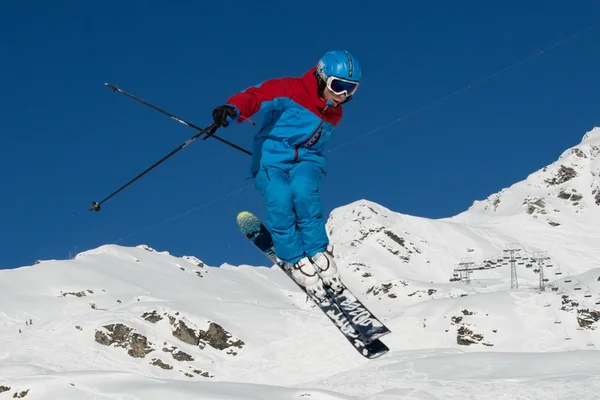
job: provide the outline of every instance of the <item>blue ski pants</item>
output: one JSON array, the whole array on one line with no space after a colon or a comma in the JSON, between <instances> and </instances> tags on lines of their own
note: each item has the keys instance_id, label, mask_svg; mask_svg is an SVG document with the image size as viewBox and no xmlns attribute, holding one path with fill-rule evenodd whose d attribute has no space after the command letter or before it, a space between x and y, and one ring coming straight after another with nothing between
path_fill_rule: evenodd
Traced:
<instances>
[{"instance_id":1,"label":"blue ski pants","mask_svg":"<svg viewBox=\"0 0 600 400\"><path fill-rule=\"evenodd\" d=\"M317 163L309 161L302 161L291 165L285 169L274 167L263 167L255 174L254 181L255 186L265 200L267 216L265 222L272 236L277 257L286 262L294 263L306 256L311 256L326 249L328 242L319 191L320 182L324 174L322 169Z\"/></svg>"}]
</instances>

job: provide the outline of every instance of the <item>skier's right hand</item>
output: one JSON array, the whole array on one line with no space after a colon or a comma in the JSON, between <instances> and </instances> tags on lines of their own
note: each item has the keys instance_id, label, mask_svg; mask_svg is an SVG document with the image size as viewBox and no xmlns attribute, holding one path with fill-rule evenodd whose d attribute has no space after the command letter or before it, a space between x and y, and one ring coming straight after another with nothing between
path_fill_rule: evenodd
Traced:
<instances>
[{"instance_id":1,"label":"skier's right hand","mask_svg":"<svg viewBox=\"0 0 600 400\"><path fill-rule=\"evenodd\" d=\"M223 105L218 107L213 110L213 118L216 125L220 127L226 127L229 125L229 121L235 119L238 115L237 110L235 107L228 105Z\"/></svg>"}]
</instances>

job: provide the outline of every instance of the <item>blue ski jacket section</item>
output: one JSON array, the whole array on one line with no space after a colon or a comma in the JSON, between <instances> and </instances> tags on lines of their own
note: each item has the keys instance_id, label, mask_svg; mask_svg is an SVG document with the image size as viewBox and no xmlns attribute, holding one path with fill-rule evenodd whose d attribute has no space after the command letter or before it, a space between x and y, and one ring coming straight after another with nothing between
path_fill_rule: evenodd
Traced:
<instances>
[{"instance_id":1,"label":"blue ski jacket section","mask_svg":"<svg viewBox=\"0 0 600 400\"><path fill-rule=\"evenodd\" d=\"M276 167L286 170L296 163L302 161L311 161L317 163L324 172L327 168L324 153L325 146L342 117L342 106L329 107L324 99L318 97L316 68L312 68L300 78L279 78L266 81L257 86L249 88L229 98L226 103L233 106L238 110L238 122L248 119L259 111L265 113L260 129L254 136L251 170L253 176L262 168Z\"/></svg>"}]
</instances>

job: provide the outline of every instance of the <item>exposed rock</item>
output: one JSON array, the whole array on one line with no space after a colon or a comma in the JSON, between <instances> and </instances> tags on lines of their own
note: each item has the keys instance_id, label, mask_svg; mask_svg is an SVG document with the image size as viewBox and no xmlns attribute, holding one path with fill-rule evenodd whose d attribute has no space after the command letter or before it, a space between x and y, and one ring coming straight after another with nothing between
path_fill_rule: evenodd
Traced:
<instances>
[{"instance_id":1,"label":"exposed rock","mask_svg":"<svg viewBox=\"0 0 600 400\"><path fill-rule=\"evenodd\" d=\"M143 358L148 354L154 350L151 346L146 337L138 333L132 333L133 329L122 324L120 323L103 326L110 333L108 334L96 329L95 336L95 341L103 345L109 346L114 344L117 347L128 348L128 353L131 357L138 358Z\"/></svg>"},{"instance_id":2,"label":"exposed rock","mask_svg":"<svg viewBox=\"0 0 600 400\"><path fill-rule=\"evenodd\" d=\"M380 245L392 254L399 257L404 263L409 263L410 261L410 257L406 255L402 255L400 250L397 249L388 244L385 240L384 240L380 238L376 240Z\"/></svg>"},{"instance_id":3,"label":"exposed rock","mask_svg":"<svg viewBox=\"0 0 600 400\"><path fill-rule=\"evenodd\" d=\"M456 324L460 323L462 321L463 317L461 316L453 316L451 319L452 322Z\"/></svg>"},{"instance_id":4,"label":"exposed rock","mask_svg":"<svg viewBox=\"0 0 600 400\"><path fill-rule=\"evenodd\" d=\"M457 336L457 344L462 345L469 345L478 343L483 340L483 335L474 333L473 331L462 325L457 331L458 335Z\"/></svg>"},{"instance_id":5,"label":"exposed rock","mask_svg":"<svg viewBox=\"0 0 600 400\"><path fill-rule=\"evenodd\" d=\"M11 387L0 385L0 393L4 393L3 392L11 390Z\"/></svg>"},{"instance_id":6,"label":"exposed rock","mask_svg":"<svg viewBox=\"0 0 600 400\"><path fill-rule=\"evenodd\" d=\"M151 363L150 364L161 368L167 370L169 370L174 369L172 368L174 367L169 364L165 363L161 360L156 358L153 358Z\"/></svg>"},{"instance_id":7,"label":"exposed rock","mask_svg":"<svg viewBox=\"0 0 600 400\"><path fill-rule=\"evenodd\" d=\"M12 397L15 398L22 398L26 397L30 389L27 389L27 390L19 392L15 392Z\"/></svg>"},{"instance_id":8,"label":"exposed rock","mask_svg":"<svg viewBox=\"0 0 600 400\"><path fill-rule=\"evenodd\" d=\"M594 200L596 205L600 206L600 188L596 188L592 193L594 196Z\"/></svg>"},{"instance_id":9,"label":"exposed rock","mask_svg":"<svg viewBox=\"0 0 600 400\"><path fill-rule=\"evenodd\" d=\"M562 295L562 305L561 310L566 311L571 311L580 305L579 304L576 300L571 300L568 295Z\"/></svg>"},{"instance_id":10,"label":"exposed rock","mask_svg":"<svg viewBox=\"0 0 600 400\"><path fill-rule=\"evenodd\" d=\"M194 361L194 358L190 355L180 350L181 351L173 352L172 354L173 358L177 360L178 361Z\"/></svg>"},{"instance_id":11,"label":"exposed rock","mask_svg":"<svg viewBox=\"0 0 600 400\"><path fill-rule=\"evenodd\" d=\"M238 353L232 349L229 349L226 354L236 356Z\"/></svg>"},{"instance_id":12,"label":"exposed rock","mask_svg":"<svg viewBox=\"0 0 600 400\"><path fill-rule=\"evenodd\" d=\"M489 210L493 208L494 213L497 209L501 202L501 197L503 192L504 193L505 189L503 189L500 193L494 194L488 197L487 200L485 207L485 210Z\"/></svg>"},{"instance_id":13,"label":"exposed rock","mask_svg":"<svg viewBox=\"0 0 600 400\"><path fill-rule=\"evenodd\" d=\"M148 354L154 350L149 345L146 337L135 332L131 337L130 342L130 348L127 353L132 357L137 358L144 358Z\"/></svg>"},{"instance_id":14,"label":"exposed rock","mask_svg":"<svg viewBox=\"0 0 600 400\"><path fill-rule=\"evenodd\" d=\"M548 212L544 209L546 205L544 199L541 197L528 197L524 199L523 203L526 207L526 212L529 214L537 213L544 214Z\"/></svg>"},{"instance_id":15,"label":"exposed rock","mask_svg":"<svg viewBox=\"0 0 600 400\"><path fill-rule=\"evenodd\" d=\"M180 340L191 345L198 346L200 338L193 329L189 328L184 322L180 320L177 325L177 328L171 333Z\"/></svg>"},{"instance_id":16,"label":"exposed rock","mask_svg":"<svg viewBox=\"0 0 600 400\"><path fill-rule=\"evenodd\" d=\"M234 341L230 339L232 335L228 332L220 325L211 321L209 327L207 331L200 330L199 335L199 339L208 344L214 348L219 350L223 350L230 347L234 347L241 348L245 344L243 341L239 340Z\"/></svg>"},{"instance_id":17,"label":"exposed rock","mask_svg":"<svg viewBox=\"0 0 600 400\"><path fill-rule=\"evenodd\" d=\"M183 256L182 259L183 259L197 266L197 267L204 268L205 266L205 265L202 261L197 258L193 256Z\"/></svg>"},{"instance_id":18,"label":"exposed rock","mask_svg":"<svg viewBox=\"0 0 600 400\"><path fill-rule=\"evenodd\" d=\"M379 214L375 209L370 206L365 204L364 206L368 208L371 212L377 215Z\"/></svg>"},{"instance_id":19,"label":"exposed rock","mask_svg":"<svg viewBox=\"0 0 600 400\"><path fill-rule=\"evenodd\" d=\"M201 376L209 378L213 378L215 376L213 375L212 375L207 372L203 372L202 370L194 369L193 372Z\"/></svg>"},{"instance_id":20,"label":"exposed rock","mask_svg":"<svg viewBox=\"0 0 600 400\"><path fill-rule=\"evenodd\" d=\"M154 252L156 251L152 248L144 244L143 244L136 246L136 247L146 250L150 252Z\"/></svg>"},{"instance_id":21,"label":"exposed rock","mask_svg":"<svg viewBox=\"0 0 600 400\"><path fill-rule=\"evenodd\" d=\"M59 296L60 297L65 297L68 295L70 295L78 297L82 297L86 296L86 292L83 290L79 292L62 292L62 290Z\"/></svg>"},{"instance_id":22,"label":"exposed rock","mask_svg":"<svg viewBox=\"0 0 600 400\"><path fill-rule=\"evenodd\" d=\"M546 179L545 181L548 185L553 186L562 184L576 177L577 173L574 168L565 166L566 165L561 165L555 176L550 179Z\"/></svg>"},{"instance_id":23,"label":"exposed rock","mask_svg":"<svg viewBox=\"0 0 600 400\"><path fill-rule=\"evenodd\" d=\"M393 232L389 230L384 230L384 233L395 242L399 244L400 246L404 247L405 240Z\"/></svg>"},{"instance_id":24,"label":"exposed rock","mask_svg":"<svg viewBox=\"0 0 600 400\"><path fill-rule=\"evenodd\" d=\"M366 294L371 294L375 296L377 296L380 294L388 294L393 287L398 287L398 283L405 287L406 286L408 285L408 282L400 280L392 282L384 282L370 287L366 292Z\"/></svg>"},{"instance_id":25,"label":"exposed rock","mask_svg":"<svg viewBox=\"0 0 600 400\"><path fill-rule=\"evenodd\" d=\"M371 235L378 233L385 229L386 228L382 226L378 226L380 227L366 229L362 228L357 232L361 235L359 236L361 237L355 238L351 244L352 246L356 246L357 243L360 244L368 237Z\"/></svg>"},{"instance_id":26,"label":"exposed rock","mask_svg":"<svg viewBox=\"0 0 600 400\"><path fill-rule=\"evenodd\" d=\"M577 321L580 327L593 330L595 329L594 323L600 319L600 312L592 310L586 309L582 309L578 311Z\"/></svg>"},{"instance_id":27,"label":"exposed rock","mask_svg":"<svg viewBox=\"0 0 600 400\"><path fill-rule=\"evenodd\" d=\"M583 151L578 148L573 148L571 151L571 153L576 155L578 157L583 158L587 158L587 156Z\"/></svg>"},{"instance_id":28,"label":"exposed rock","mask_svg":"<svg viewBox=\"0 0 600 400\"><path fill-rule=\"evenodd\" d=\"M583 197L582 195L578 194L576 189L562 189L557 195L557 197L562 199L569 200L576 202L582 199Z\"/></svg>"},{"instance_id":29,"label":"exposed rock","mask_svg":"<svg viewBox=\"0 0 600 400\"><path fill-rule=\"evenodd\" d=\"M160 315L158 315L156 310L151 311L153 312L145 312L141 317L147 321L152 322L150 323L155 323L163 319Z\"/></svg>"},{"instance_id":30,"label":"exposed rock","mask_svg":"<svg viewBox=\"0 0 600 400\"><path fill-rule=\"evenodd\" d=\"M96 331L95 336L95 341L103 345L108 346L112 344L111 339L104 333L100 331Z\"/></svg>"}]
</instances>

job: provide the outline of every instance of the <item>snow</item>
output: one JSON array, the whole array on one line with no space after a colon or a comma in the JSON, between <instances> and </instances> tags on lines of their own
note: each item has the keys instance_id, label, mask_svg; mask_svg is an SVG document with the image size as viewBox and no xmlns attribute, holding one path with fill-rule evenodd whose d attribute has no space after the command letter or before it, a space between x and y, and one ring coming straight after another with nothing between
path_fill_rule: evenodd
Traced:
<instances>
[{"instance_id":1,"label":"snow","mask_svg":"<svg viewBox=\"0 0 600 400\"><path fill-rule=\"evenodd\" d=\"M201 254L179 256L143 245L128 247L109 244L79 254L72 260L44 260L32 266L0 271L0 400L21 396L31 399L312 399L411 400L459 399L596 399L600 384L598 317L600 298L600 221L600 128L587 132L580 144L564 151L554 162L453 217L435 220L401 214L365 199L334 209L326 223L344 281L393 332L383 339L392 351L376 360L363 359L281 271L268 265L214 266L204 265ZM511 288L510 251L514 246L518 288ZM545 290L540 290L540 264L545 278Z\"/></svg>"}]
</instances>

